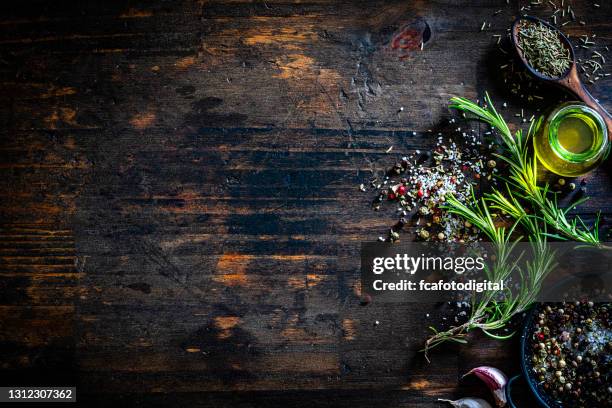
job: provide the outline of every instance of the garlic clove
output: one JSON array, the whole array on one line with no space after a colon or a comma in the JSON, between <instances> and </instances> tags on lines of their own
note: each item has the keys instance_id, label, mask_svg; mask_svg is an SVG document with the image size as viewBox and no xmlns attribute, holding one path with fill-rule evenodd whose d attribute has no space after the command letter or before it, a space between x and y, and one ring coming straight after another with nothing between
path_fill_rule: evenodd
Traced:
<instances>
[{"instance_id":1,"label":"garlic clove","mask_svg":"<svg viewBox=\"0 0 612 408\"><path fill-rule=\"evenodd\" d=\"M456 400L442 399L438 399L438 401L447 402L456 408L492 408L490 404L486 401L479 398L475 398L467 397Z\"/></svg>"},{"instance_id":2,"label":"garlic clove","mask_svg":"<svg viewBox=\"0 0 612 408\"><path fill-rule=\"evenodd\" d=\"M505 387L508 381L507 376L500 370L496 368L488 366L481 366L472 369L462 377L473 374L483 381L492 392L498 407L504 407L507 403L505 392Z\"/></svg>"}]
</instances>

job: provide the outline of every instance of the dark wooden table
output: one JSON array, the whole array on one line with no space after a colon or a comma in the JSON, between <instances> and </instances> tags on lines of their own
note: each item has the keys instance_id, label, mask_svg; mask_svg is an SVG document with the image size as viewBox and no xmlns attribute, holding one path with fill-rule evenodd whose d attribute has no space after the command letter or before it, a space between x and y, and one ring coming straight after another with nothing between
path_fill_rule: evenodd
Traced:
<instances>
[{"instance_id":1,"label":"dark wooden table","mask_svg":"<svg viewBox=\"0 0 612 408\"><path fill-rule=\"evenodd\" d=\"M429 325L440 325L446 312L436 305L359 303L359 242L375 240L393 221L392 210L374 213L369 206L372 196L358 191L358 185L386 169L404 153L433 145L430 133L448 118L446 105L451 94L477 98L488 89L496 101L508 101L507 117L515 122L521 106L504 86L499 67L503 58L492 35L503 34L526 1L361 1L158 1L25 1L0 4L0 196L0 360L3 385L77 385L79 400L106 407L114 403L147 406L371 406L438 407L437 397L489 396L480 382L459 377L476 364L494 365L514 375L519 369L517 341L497 342L475 335L471 345L436 349L428 365L420 352ZM596 34L599 42L612 46L612 2L567 1L588 25L570 24L563 28L572 36ZM601 168L587 177L591 201L579 210L589 219L598 211L611 214L609 170ZM612 81L609 76L588 87L605 106L612 109ZM559 97L555 92L544 88L547 99ZM481 32L482 21L492 23Z\"/></svg>"}]
</instances>

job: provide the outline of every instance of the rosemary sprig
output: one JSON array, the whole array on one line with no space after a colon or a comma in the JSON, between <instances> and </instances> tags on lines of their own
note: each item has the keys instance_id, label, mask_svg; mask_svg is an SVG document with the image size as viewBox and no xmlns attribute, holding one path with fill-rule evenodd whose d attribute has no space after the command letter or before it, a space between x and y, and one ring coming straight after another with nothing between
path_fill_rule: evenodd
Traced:
<instances>
[{"instance_id":1,"label":"rosemary sprig","mask_svg":"<svg viewBox=\"0 0 612 408\"><path fill-rule=\"evenodd\" d=\"M592 229L586 226L580 217L576 216L572 220L568 219L568 212L589 198L584 198L576 202L568 208L563 209L558 206L556 194L550 191L547 183L541 188L537 183L537 159L530 156L528 141L532 136L541 118L537 121L533 121L526 136L520 129L513 136L505 121L495 109L488 94L485 94L486 107L482 107L468 99L456 97L452 98L450 107L472 115L477 119L487 123L497 130L507 154L496 156L510 165L509 186L519 198L527 202L537 215L556 231L547 235L559 239L567 239L590 244L599 244L599 213ZM504 206L501 194L493 193L493 197L499 207ZM517 221L520 217L504 208ZM517 207L524 211L517 202Z\"/></svg>"},{"instance_id":2,"label":"rosemary sprig","mask_svg":"<svg viewBox=\"0 0 612 408\"><path fill-rule=\"evenodd\" d=\"M469 331L479 329L489 337L501 340L510 338L514 333L503 335L491 333L504 327L513 316L528 309L535 300L544 279L554 267L553 259L554 254L546 244L546 234L540 230L538 219L524 213L519 215L519 207L514 209L514 203L518 203L510 192L509 198L501 197L507 205L511 206L519 218L515 224L507 231L505 227L496 225L492 218L490 208L495 208L497 202L490 198L476 200L472 193L472 200L466 205L452 196L448 197L445 208L449 212L460 216L478 228L491 240L497 256L492 267L484 269L488 279L492 281L507 280L513 272L518 272L521 284L517 293L507 290L502 293L487 290L480 299L473 297L470 316L466 322L445 331L437 331L434 327L429 327L434 333L426 342L423 350L428 361L428 352L433 348L445 342L467 343L466 337ZM533 259L525 262L525 274L517 264L522 257L516 255L515 247L521 236L512 242L510 238L517 224L523 225L532 240Z\"/></svg>"},{"instance_id":3,"label":"rosemary sprig","mask_svg":"<svg viewBox=\"0 0 612 408\"><path fill-rule=\"evenodd\" d=\"M579 200L565 210L558 206L556 195L550 191L547 183L541 188L537 182L537 160L529 155L529 141L537 127L538 122L532 122L526 136L520 129L513 135L505 121L495 109L487 93L484 108L466 98L451 98L451 107L466 113L488 124L499 133L506 154L496 156L509 164L509 179L504 179L505 191L495 189L477 201L472 193L472 201L465 204L451 196L447 198L445 208L449 212L460 216L478 228L494 245L498 256L491 269L484 269L489 280L507 279L512 272L517 272L521 283L516 294L507 289L504 293L487 292L480 298L473 297L470 316L466 322L445 331L436 331L426 342L424 350L426 358L430 349L448 341L466 343L466 335L472 330L479 329L488 336L497 339L505 339L514 335L500 335L491 332L504 327L513 316L528 309L536 299L545 278L554 268L554 253L547 244L547 238L570 239L585 243L599 245L598 227L599 215L592 232L578 216L570 221L567 217L569 211L587 199ZM510 241L514 229L520 225L525 232L533 250L533 258L525 263L524 270L516 265L521 256L510 256L520 238ZM508 215L515 221L511 229L496 225L490 213L496 209ZM548 233L546 226L552 227L556 232Z\"/></svg>"}]
</instances>

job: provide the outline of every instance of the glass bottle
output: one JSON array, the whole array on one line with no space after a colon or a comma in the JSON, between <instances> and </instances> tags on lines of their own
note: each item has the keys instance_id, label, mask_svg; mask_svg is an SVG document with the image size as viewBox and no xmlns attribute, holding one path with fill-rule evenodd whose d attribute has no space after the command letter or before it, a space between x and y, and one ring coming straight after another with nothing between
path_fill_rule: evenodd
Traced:
<instances>
[{"instance_id":1,"label":"glass bottle","mask_svg":"<svg viewBox=\"0 0 612 408\"><path fill-rule=\"evenodd\" d=\"M606 125L603 119L597 112L580 102L567 102L554 109L546 118L536 131L534 138L535 153L540 162L550 171L562 176L573 177L587 173L596 167L607 158L610 148Z\"/></svg>"}]
</instances>

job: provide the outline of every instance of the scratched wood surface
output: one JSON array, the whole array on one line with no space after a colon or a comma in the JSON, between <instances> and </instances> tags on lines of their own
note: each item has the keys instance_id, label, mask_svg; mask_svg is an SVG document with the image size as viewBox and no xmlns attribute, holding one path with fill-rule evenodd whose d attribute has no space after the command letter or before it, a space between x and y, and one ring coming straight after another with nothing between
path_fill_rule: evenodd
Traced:
<instances>
[{"instance_id":1,"label":"scratched wood surface","mask_svg":"<svg viewBox=\"0 0 612 408\"><path fill-rule=\"evenodd\" d=\"M430 130L438 129L448 115L445 105L451 94L476 98L488 89L497 100L509 100L509 117L521 108L505 90L498 67L503 59L491 35L502 34L526 2L478 1L205 1L26 1L0 4L0 290L0 359L3 385L78 385L79 400L106 407L112 402L146 406L440 406L435 399L468 395L489 396L479 383L459 377L476 364L496 365L510 374L519 372L517 341L495 342L477 337L471 346L440 348L427 365L419 351L430 325L440 325L449 312L438 305L359 303L359 244L383 235L393 219L391 213L370 211L371 196L358 192L358 184L383 171L404 153L432 145ZM564 28L573 37L589 32L612 47L612 3L604 2L594 12L590 1L573 1L588 25L571 24ZM598 211L611 214L608 168L601 168L588 176L591 201L579 210L589 219ZM612 109L612 80L604 78L590 89L605 106ZM549 103L560 96L552 90L542 90ZM491 27L480 33L482 21L491 22Z\"/></svg>"}]
</instances>

